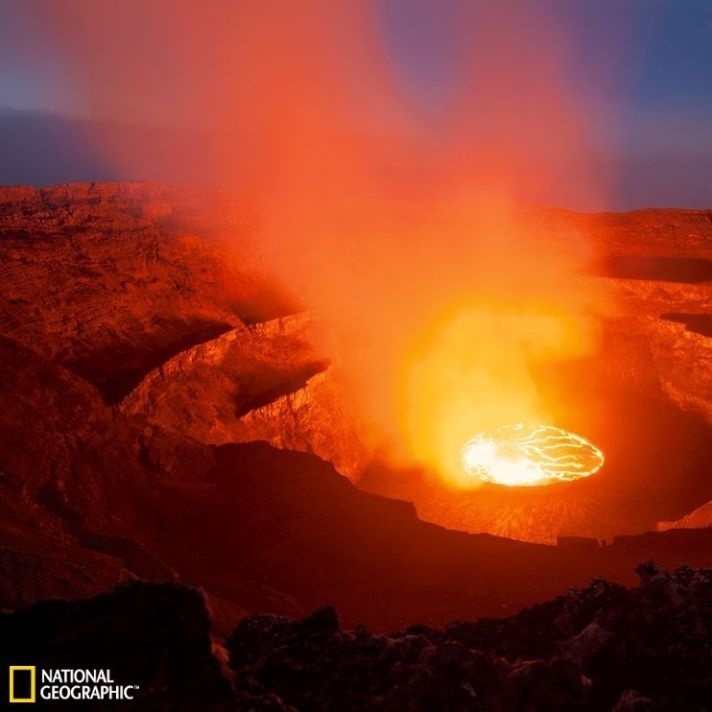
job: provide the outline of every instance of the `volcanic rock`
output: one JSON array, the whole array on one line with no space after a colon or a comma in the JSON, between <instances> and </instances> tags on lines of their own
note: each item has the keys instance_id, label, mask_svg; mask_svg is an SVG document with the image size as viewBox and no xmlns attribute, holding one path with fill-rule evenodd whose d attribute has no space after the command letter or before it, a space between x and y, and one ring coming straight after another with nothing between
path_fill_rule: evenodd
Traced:
<instances>
[{"instance_id":1,"label":"volcanic rock","mask_svg":"<svg viewBox=\"0 0 712 712\"><path fill-rule=\"evenodd\" d=\"M264 439L278 446L313 452L334 462L341 472L355 478L368 456L354 414L349 411L338 373L328 368L329 358L314 349L309 318L301 313L285 317L296 308L271 281L255 246L255 214L228 193L188 190L140 183L66 185L43 190L19 188L0 188L0 333L44 358L60 363L98 388L107 404L121 403L123 412L139 416L146 425L209 444Z\"/></svg>"},{"instance_id":2,"label":"volcanic rock","mask_svg":"<svg viewBox=\"0 0 712 712\"><path fill-rule=\"evenodd\" d=\"M0 614L0 656L44 669L107 669L117 683L139 685L132 709L290 710L379 709L517 711L706 710L712 697L712 675L708 667L712 612L712 570L680 567L670 574L649 563L639 566L640 585L630 589L599 579L508 617L454 622L440 629L419 625L386 634L373 634L363 627L343 628L333 607L322 608L302 619L269 614L242 619L227 640L228 672L221 649L211 641L209 612L201 591L177 584L130 582L91 599L71 602L55 600ZM606 631L592 655L581 657L571 653L592 630ZM679 593L676 599L661 594L661 581Z\"/></svg>"},{"instance_id":3,"label":"volcanic rock","mask_svg":"<svg viewBox=\"0 0 712 712\"><path fill-rule=\"evenodd\" d=\"M659 522L657 527L659 531L665 531L671 529L702 528L712 527L712 502L707 502L683 517L676 521L665 521Z\"/></svg>"},{"instance_id":4,"label":"volcanic rock","mask_svg":"<svg viewBox=\"0 0 712 712\"><path fill-rule=\"evenodd\" d=\"M57 360L100 388L107 401L116 402L132 388L146 372L179 351L224 332L260 304L261 295L258 275L248 276L237 269L235 259L216 236L199 239L186 228L177 230L171 219L176 217L175 201L181 197L164 189L142 185L90 185L62 186L45 190L3 188L0 192L0 250L0 332L39 354Z\"/></svg>"},{"instance_id":5,"label":"volcanic rock","mask_svg":"<svg viewBox=\"0 0 712 712\"><path fill-rule=\"evenodd\" d=\"M143 544L151 530L151 473L141 464L138 449L139 429L103 403L100 392L65 368L43 359L4 337L0 337L0 502L2 513L0 524L2 572L0 579L0 606L18 606L44 597L92 594L117 581L137 576L172 577L172 570L147 552Z\"/></svg>"},{"instance_id":6,"label":"volcanic rock","mask_svg":"<svg viewBox=\"0 0 712 712\"><path fill-rule=\"evenodd\" d=\"M286 704L302 709L574 710L598 710L707 709L712 695L712 675L709 669L709 621L712 614L712 570L679 569L670 575L646 564L639 588L627 589L598 580L582 590L571 590L549 602L524 610L510 619L487 619L453 624L441 630L424 628L383 635L370 635L364 628L348 632L337 625L333 609L327 609L301 621L266 616L244 619L229 638L230 663L236 673L237 688L256 696L277 696ZM669 578L681 594L677 602L659 596L657 582ZM583 640L589 652L580 655Z\"/></svg>"},{"instance_id":7,"label":"volcanic rock","mask_svg":"<svg viewBox=\"0 0 712 712\"><path fill-rule=\"evenodd\" d=\"M77 669L108 670L117 685L139 685L133 702L112 702L54 703L58 709L74 709L80 705L92 710L123 704L137 710L188 709L236 710L236 698L213 653L208 614L203 597L198 590L172 584L152 584L133 582L91 599L71 602L57 600L44 602L9 613L0 613L0 656L5 661L38 667L38 677L42 669Z\"/></svg>"},{"instance_id":8,"label":"volcanic rock","mask_svg":"<svg viewBox=\"0 0 712 712\"><path fill-rule=\"evenodd\" d=\"M275 596L270 602L263 596L250 597L230 584L232 577L261 582L275 591L289 593L304 612L329 603L336 605L347 625L366 624L382 629L409 625L415 621L440 625L457 616L499 615L540 600L568 586L581 585L597 573L628 583L636 561L654 557L668 567L687 560L696 565L712 565L711 550L712 533L700 532L698 540L664 534L623 539L605 547L573 552L565 548L528 544L485 535L468 535L419 521L411 505L367 494L336 473L332 466L309 454L274 449L263 442L221 446L215 450L216 465L199 490L193 487L171 489L170 509L160 509L160 526L166 533L156 541L155 550L188 580L199 582L209 591L227 599L234 595L242 607L257 612L290 614Z\"/></svg>"},{"instance_id":9,"label":"volcanic rock","mask_svg":"<svg viewBox=\"0 0 712 712\"><path fill-rule=\"evenodd\" d=\"M162 430L212 445L263 438L274 445L314 453L333 462L341 473L357 480L371 457L338 366L325 367L332 355L311 348L298 316L261 324L297 309L274 285L257 246L259 208L225 191L199 191L138 183L57 186L49 189L3 188L0 193L0 333L39 355L63 365L97 387L106 402L119 404L155 432ZM537 376L543 394L559 404L561 424L588 436L605 450L606 466L589 481L549 491L546 496L479 492L471 498L415 483L407 488L369 476L363 483L370 491L414 502L421 517L454 528L551 543L559 536L585 536L604 539L654 528L658 521L675 521L712 498L712 485L701 475L711 464L706 446L712 414L708 356L710 299L707 286L712 270L712 224L706 211L641 211L625 214L581 215L565 211L537 209L525 221L534 236L554 236L567 254L585 244L592 267L583 278L608 297L599 306L602 334L600 351L579 362L555 364ZM154 438L152 458L163 457Z\"/></svg>"},{"instance_id":10,"label":"volcanic rock","mask_svg":"<svg viewBox=\"0 0 712 712\"><path fill-rule=\"evenodd\" d=\"M1 341L0 422L4 434L2 454L0 550L2 606L24 605L43 597L88 595L127 578L178 579L201 584L217 614L217 632L227 632L246 612L294 615L333 601L349 626L362 622L382 629L422 622L439 625L457 616L497 615L543 599L568 586L579 585L598 572L623 581L636 560L655 556L668 565L684 560L709 565L709 538L702 529L696 541L672 532L647 540L634 537L604 549L571 554L565 549L519 543L486 535L468 535L419 521L411 505L361 492L329 464L312 455L276 449L262 442L211 447L148 426L104 403L99 392L66 368L37 357L8 340Z\"/></svg>"},{"instance_id":11,"label":"volcanic rock","mask_svg":"<svg viewBox=\"0 0 712 712\"><path fill-rule=\"evenodd\" d=\"M671 532L646 540L634 537L604 549L570 554L567 550L456 532L420 521L410 504L385 499L359 490L329 464L312 455L276 449L264 443L231 444L212 449L195 441L183 441L154 427L149 431L126 415L104 404L98 391L61 366L46 361L7 340L1 343L0 417L3 433L2 468L2 606L15 607L43 597L88 595L125 578L177 578L202 585L218 615L217 632L227 632L246 611L294 615L333 601L349 626L362 622L382 629L415 623L441 624L457 616L497 615L544 598L567 586L580 585L597 572L621 580L637 559L655 556L672 565L682 560L709 564L710 539L700 530L698 542Z\"/></svg>"},{"instance_id":12,"label":"volcanic rock","mask_svg":"<svg viewBox=\"0 0 712 712\"><path fill-rule=\"evenodd\" d=\"M312 321L309 315L303 313L232 330L215 339L187 349L148 374L121 404L122 412L145 418L147 422L176 434L214 445L263 440L277 447L312 453L333 463L337 470L353 479L361 472L368 457L363 435L347 403L346 388L340 385L338 374L325 357L316 352Z\"/></svg>"},{"instance_id":13,"label":"volcanic rock","mask_svg":"<svg viewBox=\"0 0 712 712\"><path fill-rule=\"evenodd\" d=\"M612 712L651 712L654 710L659 709L650 698L641 695L633 690L625 690L621 695Z\"/></svg>"}]
</instances>

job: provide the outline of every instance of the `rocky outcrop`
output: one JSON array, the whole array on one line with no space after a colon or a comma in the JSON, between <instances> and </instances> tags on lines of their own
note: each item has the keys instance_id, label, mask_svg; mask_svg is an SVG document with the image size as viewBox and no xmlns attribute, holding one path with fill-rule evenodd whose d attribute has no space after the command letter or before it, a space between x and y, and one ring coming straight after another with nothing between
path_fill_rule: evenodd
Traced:
<instances>
[{"instance_id":1,"label":"rocky outcrop","mask_svg":"<svg viewBox=\"0 0 712 712\"><path fill-rule=\"evenodd\" d=\"M86 596L124 579L177 579L202 585L216 614L216 632L224 635L246 612L297 615L331 602L337 605L346 624L366 623L382 630L415 623L442 624L458 616L502 615L601 574L623 581L636 561L654 556L667 566L686 559L697 565L710 565L710 534L705 529L680 539L679 532L662 533L649 540L634 537L602 550L580 551L515 542L502 538L451 531L419 520L412 505L362 492L326 462L310 454L276 449L262 442L210 447L143 424L105 404L97 390L63 367L40 358L5 340L0 351L0 430L3 434L0 487L0 606L15 607L46 597Z\"/></svg>"},{"instance_id":2,"label":"rocky outcrop","mask_svg":"<svg viewBox=\"0 0 712 712\"><path fill-rule=\"evenodd\" d=\"M239 238L240 230L225 218L221 226L210 211L220 212L220 197L144 184L81 184L46 189L4 188L0 193L0 332L45 357L57 360L99 388L109 402L117 402L137 384L146 373L185 348L213 338L240 323L240 319L250 319L284 313L285 305L255 266L254 252Z\"/></svg>"},{"instance_id":3,"label":"rocky outcrop","mask_svg":"<svg viewBox=\"0 0 712 712\"><path fill-rule=\"evenodd\" d=\"M707 709L712 691L712 676L708 663L712 606L712 571L682 567L669 574L650 564L639 567L641 586L630 590L598 579L582 590L571 590L549 602L524 610L512 618L453 623L440 630L418 626L388 635L372 635L364 629L342 630L333 608L324 609L301 621L262 615L242 621L229 639L230 663L235 671L238 689L255 700L280 700L283 709L404 709L483 710L608 710Z\"/></svg>"},{"instance_id":4,"label":"rocky outcrop","mask_svg":"<svg viewBox=\"0 0 712 712\"><path fill-rule=\"evenodd\" d=\"M141 463L139 440L143 435L138 427L105 405L98 391L66 368L39 357L4 337L0 337L0 540L0 606L18 606L44 597L92 594L117 581L138 576L173 576L172 570L149 553L145 547L153 526L143 513L151 509L153 473ZM162 443L164 452L175 452L179 444L168 440ZM176 473L185 472L185 461L173 469Z\"/></svg>"},{"instance_id":5,"label":"rocky outcrop","mask_svg":"<svg viewBox=\"0 0 712 712\"><path fill-rule=\"evenodd\" d=\"M598 262L597 273L611 297L608 314L619 321L619 331L638 335L648 343L652 360L652 368L666 396L682 410L700 412L712 426L712 371L710 367L711 335L705 327L706 317L712 310L712 295L708 287L712 279L712 222L710 211L646 210L623 214L582 216L578 219L595 246Z\"/></svg>"},{"instance_id":6,"label":"rocky outcrop","mask_svg":"<svg viewBox=\"0 0 712 712\"><path fill-rule=\"evenodd\" d=\"M450 622L441 628L417 624L391 633L373 633L364 627L342 627L336 609L328 605L304 618L269 615L248 616L229 635L225 650L212 641L210 631L212 608L199 590L177 584L130 582L88 600L46 602L0 614L0 654L5 660L37 666L38 670L73 669L108 670L116 684L137 686L131 709L290 710L381 709L541 711L707 710L712 693L709 648L712 637L712 570L681 566L669 573L650 563L638 566L639 586L629 589L600 578L509 617ZM87 701L87 709L104 708Z\"/></svg>"},{"instance_id":7,"label":"rocky outcrop","mask_svg":"<svg viewBox=\"0 0 712 712\"><path fill-rule=\"evenodd\" d=\"M127 489L139 489L144 479L143 469L134 462L132 425L103 403L97 390L65 368L43 359L4 337L0 337L0 430L4 436L0 440L0 457L3 490L35 503L42 502L65 517L99 525L108 521L108 501L114 500L112 507L120 507L124 497L117 496ZM97 509L98 502L107 502L106 509Z\"/></svg>"},{"instance_id":8,"label":"rocky outcrop","mask_svg":"<svg viewBox=\"0 0 712 712\"><path fill-rule=\"evenodd\" d=\"M712 502L707 502L678 520L672 521L664 521L658 522L657 531L666 531L672 529L692 529L712 527Z\"/></svg>"},{"instance_id":9,"label":"rocky outcrop","mask_svg":"<svg viewBox=\"0 0 712 712\"><path fill-rule=\"evenodd\" d=\"M216 464L214 449L188 437L176 435L105 405L98 390L61 365L43 359L8 339L0 338L0 555L0 607L22 606L43 598L91 595L117 582L139 577L198 580L206 584L220 630L227 631L246 611L269 610L298 613L303 610L287 587L281 590L259 580L254 568L244 565L250 551L260 552L265 532L252 531L248 548L235 551L221 570L206 571L193 565L202 547L219 548L233 521L231 513L222 513L212 533L197 537L189 522L213 508L223 496L208 479ZM182 541L188 525L187 543ZM264 517L261 507L254 513ZM260 506L269 510L269 501Z\"/></svg>"},{"instance_id":10,"label":"rocky outcrop","mask_svg":"<svg viewBox=\"0 0 712 712\"><path fill-rule=\"evenodd\" d=\"M277 447L312 453L333 463L337 470L355 480L369 458L362 430L347 400L347 388L340 383L338 371L314 346L316 339L311 316L303 313L246 327L236 328L217 338L184 351L147 375L141 383L121 404L121 410L173 433L212 445L263 440Z\"/></svg>"},{"instance_id":11,"label":"rocky outcrop","mask_svg":"<svg viewBox=\"0 0 712 712\"><path fill-rule=\"evenodd\" d=\"M155 433L162 431L208 444L264 439L278 446L312 452L335 463L340 471L356 478L367 455L356 418L344 402L346 397L326 355L316 353L310 320L305 314L283 315L295 309L270 282L253 243L255 215L231 195L217 191L195 191L138 183L69 185L40 190L19 187L0 190L0 332L41 357L59 363L96 387L107 404L121 403L121 409L152 430L151 445L145 447L147 459L165 458Z\"/></svg>"},{"instance_id":12,"label":"rocky outcrop","mask_svg":"<svg viewBox=\"0 0 712 712\"><path fill-rule=\"evenodd\" d=\"M332 463L337 471L353 480L357 480L371 459L371 453L366 445L367 437L357 416L350 407L346 395L349 391L340 381L341 376L334 368L313 376L302 388L279 397L273 401L250 411L240 418L231 440L237 442L264 440L279 448L311 453Z\"/></svg>"},{"instance_id":13,"label":"rocky outcrop","mask_svg":"<svg viewBox=\"0 0 712 712\"><path fill-rule=\"evenodd\" d=\"M371 457L337 363L326 369L330 353L318 353L300 316L271 320L295 309L269 281L255 243L259 208L223 191L199 191L138 183L69 185L40 190L19 187L0 190L0 332L38 355L63 365L97 387L106 402L117 403L152 431L143 450L148 466L168 465L171 455L159 444L161 431L211 445L263 439L277 446L314 453L334 463L339 471L356 481ZM600 352L584 363L555 364L539 381L563 415L606 450L606 470L587 483L542 503L500 501L499 495L468 498L412 486L403 493L389 483L367 483L370 490L414 501L421 516L448 526L552 543L560 534L605 537L653 528L660 519L674 521L712 496L704 481L711 466L702 453L703 428L690 424L694 436L682 442L665 408L712 422L708 328L704 320L711 307L707 285L712 249L712 222L705 211L643 211L627 214L579 215L561 210L535 210L524 220L534 235L554 236L566 251L587 248L592 267L585 279L610 298L602 301L603 336ZM634 432L624 434L643 455L632 461L615 456L625 445L605 423L637 423ZM640 486L661 457L666 473L644 488ZM668 430L683 444L670 443L666 455L655 450ZM632 492L650 493L643 506L629 506ZM609 497L612 481L628 483ZM196 449L185 445L185 456L192 459Z\"/></svg>"},{"instance_id":14,"label":"rocky outcrop","mask_svg":"<svg viewBox=\"0 0 712 712\"><path fill-rule=\"evenodd\" d=\"M597 575L628 583L635 563L652 557L669 567L686 560L697 566L712 566L712 531L702 530L680 538L677 532L622 538L606 547L576 551L448 530L419 520L412 505L366 494L313 455L275 449L262 442L217 447L215 467L200 488L191 486L172 492L171 511L157 511L154 515L165 533L157 547L162 559L168 561L186 578L225 598L232 596L243 608L257 612L286 613L289 609L276 597L259 596L252 600L232 580L254 581L290 595L303 612L331 603L337 607L346 625L365 623L383 630L421 622L440 625L457 616L502 615L548 597L569 586L579 586Z\"/></svg>"}]
</instances>

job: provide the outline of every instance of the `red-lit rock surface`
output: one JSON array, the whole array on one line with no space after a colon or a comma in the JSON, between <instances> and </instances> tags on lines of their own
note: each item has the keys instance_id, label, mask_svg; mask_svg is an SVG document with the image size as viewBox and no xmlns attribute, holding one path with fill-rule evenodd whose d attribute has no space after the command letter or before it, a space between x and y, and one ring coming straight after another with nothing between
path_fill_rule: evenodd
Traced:
<instances>
[{"instance_id":1,"label":"red-lit rock surface","mask_svg":"<svg viewBox=\"0 0 712 712\"><path fill-rule=\"evenodd\" d=\"M705 503L688 514L675 521L663 521L659 522L657 527L659 531L666 531L672 529L695 529L712 527L712 501Z\"/></svg>"},{"instance_id":2,"label":"red-lit rock surface","mask_svg":"<svg viewBox=\"0 0 712 712\"><path fill-rule=\"evenodd\" d=\"M193 344L214 337L239 322L239 317L258 301L260 288L253 278L236 279L236 267L225 259L215 234L197 236L188 228L174 230L175 210L160 189L139 184L98 186L77 185L41 190L0 188L0 283L0 332L39 354L59 361L101 389L107 399L115 403L137 383L143 374L173 354ZM175 205L182 195L171 195Z\"/></svg>"},{"instance_id":3,"label":"red-lit rock surface","mask_svg":"<svg viewBox=\"0 0 712 712\"><path fill-rule=\"evenodd\" d=\"M303 313L232 330L217 338L187 349L152 371L121 403L122 412L145 417L146 422L211 445L262 440L281 448L310 452L332 463L343 474L355 479L364 467L368 454L362 442L354 413L350 412L339 381L339 375L324 356L319 354L312 345L311 319Z\"/></svg>"},{"instance_id":4,"label":"red-lit rock surface","mask_svg":"<svg viewBox=\"0 0 712 712\"><path fill-rule=\"evenodd\" d=\"M412 506L361 491L316 454L329 459L343 473L356 478L367 458L355 418L341 392L338 371L310 342L308 324L265 278L251 238L254 216L231 196L140 185L72 186L40 191L20 188L0 190L0 581L0 607L13 607L45 597L87 595L125 578L174 578L203 586L222 633L248 611L300 615L329 601L338 605L345 622L385 627L510 611L600 574L628 582L635 563L654 557L668 567L685 560L702 566L712 564L712 532L664 532L617 540L611 547L575 551L447 530L418 519ZM652 519L674 519L710 498L704 470L708 430L669 395L675 368L662 357L672 345L651 346L656 338L686 339L683 324L653 315L632 312L634 300L650 305L650 292L684 287L627 276L615 282L633 292L610 315L610 353L626 359L602 358L599 369L582 379L583 367L568 371L605 424L609 401L593 397L606 382L630 422L647 416L650 422L634 442L649 449L628 448L635 429L612 434L601 425L602 443L616 467L603 492L595 492L596 476L573 498L542 491L518 510L512 501L447 502L430 517L442 523L526 538L550 539L560 521L567 521L567 534L588 533L592 521L614 535L628 516L638 532ZM606 221L621 220L632 235L637 220L644 228L637 245L644 249L646 216L588 218L552 213L557 220L582 220L583 230L599 224L620 242ZM694 347L679 351L701 383L691 383L691 399L703 394L705 373ZM410 487L398 493L427 517L436 495ZM704 308L692 295L664 308L686 313ZM547 388L569 392L565 378L549 374ZM230 444L247 439L266 439L283 450L256 443ZM639 398L641 383L664 384ZM675 431L673 450L659 434ZM674 212L658 219L680 220Z\"/></svg>"},{"instance_id":5,"label":"red-lit rock surface","mask_svg":"<svg viewBox=\"0 0 712 712\"><path fill-rule=\"evenodd\" d=\"M328 369L328 357L314 352L307 339L307 318L277 319L295 308L266 277L255 241L254 214L228 193L183 190L139 183L58 186L48 190L0 187L0 333L42 356L62 364L97 387L109 404L128 400L122 409L145 416L145 422L210 444L263 438L277 445L310 451L333 460L344 473L355 475L364 457L353 417L347 414L329 371L311 383L311 377ZM333 410L340 409L345 417L334 419Z\"/></svg>"}]
</instances>

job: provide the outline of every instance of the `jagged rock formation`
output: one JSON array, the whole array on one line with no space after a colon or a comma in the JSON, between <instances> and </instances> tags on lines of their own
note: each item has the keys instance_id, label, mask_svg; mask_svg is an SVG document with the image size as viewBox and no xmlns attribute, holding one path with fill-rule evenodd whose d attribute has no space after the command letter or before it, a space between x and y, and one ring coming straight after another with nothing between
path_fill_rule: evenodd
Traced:
<instances>
[{"instance_id":1,"label":"jagged rock formation","mask_svg":"<svg viewBox=\"0 0 712 712\"><path fill-rule=\"evenodd\" d=\"M646 210L623 214L578 216L577 220L595 247L598 263L598 274L611 294L610 311L616 332L647 342L653 371L665 395L682 409L699 411L712 425L712 410L710 356L712 334L706 324L712 305L709 283L712 279L712 212L689 210Z\"/></svg>"},{"instance_id":2,"label":"jagged rock formation","mask_svg":"<svg viewBox=\"0 0 712 712\"><path fill-rule=\"evenodd\" d=\"M366 445L367 437L344 396L348 392L340 381L343 375L331 369L312 377L304 387L280 397L271 402L250 411L240 418L232 440L236 442L264 440L279 448L312 453L332 463L338 472L356 481L371 460L371 453Z\"/></svg>"},{"instance_id":3,"label":"jagged rock formation","mask_svg":"<svg viewBox=\"0 0 712 712\"><path fill-rule=\"evenodd\" d=\"M161 524L168 533L157 544L163 556L188 580L200 582L210 591L225 597L240 594L237 600L246 609L285 612L278 599L253 601L230 588L231 576L261 582L274 590L290 593L304 612L329 602L337 605L347 626L363 622L382 629L407 625L414 621L441 624L456 616L501 615L599 575L628 583L636 562L653 557L667 567L688 559L694 565L712 565L709 545L712 532L703 531L689 537L680 532L621 538L606 548L582 551L516 542L487 535L473 535L447 530L418 520L411 505L366 494L313 455L276 450L262 443L222 446L216 450L216 467L205 480L209 489L186 488L169 512L161 513Z\"/></svg>"},{"instance_id":4,"label":"jagged rock formation","mask_svg":"<svg viewBox=\"0 0 712 712\"><path fill-rule=\"evenodd\" d=\"M100 392L65 368L39 357L4 337L0 337L0 506L2 513L0 524L2 572L0 579L0 606L18 606L49 596L84 595L97 592L111 583L136 576L170 577L173 570L147 553L141 543L151 530L151 520L145 516L151 509L151 472L141 464L142 431L103 403ZM211 464L211 452L195 453L195 447L157 436L150 446L174 453L176 478L188 468L193 478Z\"/></svg>"},{"instance_id":5,"label":"jagged rock formation","mask_svg":"<svg viewBox=\"0 0 712 712\"><path fill-rule=\"evenodd\" d=\"M335 611L328 607L301 621L268 616L254 617L241 622L229 640L230 663L235 670L238 688L256 702L282 702L282 709L359 709L520 710L617 710L708 709L712 693L712 674L709 668L710 622L712 614L712 571L681 567L670 575L650 564L639 567L641 586L630 590L600 579L581 590L571 590L549 602L524 610L512 618L453 623L440 630L417 626L389 635L370 635L365 629L341 630Z\"/></svg>"},{"instance_id":6,"label":"jagged rock formation","mask_svg":"<svg viewBox=\"0 0 712 712\"><path fill-rule=\"evenodd\" d=\"M303 619L269 615L250 616L239 623L227 640L227 653L211 642L209 612L204 598L197 590L173 584L129 583L94 598L78 602L52 601L0 615L0 656L45 668L109 669L116 682L140 685L132 709L286 710L387 709L557 712L561 711L708 710L712 693L709 651L712 634L712 571L681 566L670 574L650 563L638 566L639 586L629 589L598 578L582 589L571 589L553 599L508 617L451 622L440 629L417 624L390 634L373 634L363 627L342 629L334 607L323 608Z\"/></svg>"},{"instance_id":7,"label":"jagged rock formation","mask_svg":"<svg viewBox=\"0 0 712 712\"><path fill-rule=\"evenodd\" d=\"M242 275L216 235L200 240L186 228L170 227L174 211L170 192L139 185L80 185L41 190L4 188L0 193L0 282L0 332L39 354L58 361L98 387L109 402L116 402L138 382L144 373L179 351L228 330L262 298L257 277Z\"/></svg>"},{"instance_id":8,"label":"jagged rock formation","mask_svg":"<svg viewBox=\"0 0 712 712\"><path fill-rule=\"evenodd\" d=\"M66 369L28 354L10 343L0 355L4 368L0 401L3 432L16 434L5 439L0 501L3 507L0 606L14 608L42 597L87 595L126 578L177 578L202 584L216 613L217 630L224 633L248 611L298 615L331 601L337 604L348 625L364 622L383 629L419 621L437 625L457 616L493 615L513 610L601 573L623 581L635 561L654 556L669 566L685 558L696 564L711 564L709 537L679 539L674 531L648 540L634 538L602 551L570 553L566 550L450 531L419 521L410 505L366 494L313 455L276 450L261 442L213 448L170 437L154 428L145 433L133 420L104 405L98 392Z\"/></svg>"},{"instance_id":9,"label":"jagged rock formation","mask_svg":"<svg viewBox=\"0 0 712 712\"><path fill-rule=\"evenodd\" d=\"M449 531L418 520L412 506L364 493L314 455L277 450L261 442L211 448L143 424L105 404L97 390L63 367L40 358L5 340L0 351L0 426L2 434L0 501L2 507L0 607L16 607L44 597L90 595L115 582L132 578L173 579L201 583L216 614L216 631L224 633L249 611L298 615L331 601L337 604L348 624L364 622L383 629L420 620L437 625L459 615L490 615L513 610L604 572L619 580L636 560L654 555L667 564L679 561L682 552L695 563L708 564L709 541L675 543L671 538L637 543L573 558L565 550Z\"/></svg>"},{"instance_id":10,"label":"jagged rock formation","mask_svg":"<svg viewBox=\"0 0 712 712\"><path fill-rule=\"evenodd\" d=\"M339 384L339 376L326 357L315 352L311 317L307 314L298 314L246 327L236 328L215 339L186 350L155 369L121 403L122 412L140 417L169 431L212 445L263 440L277 447L312 453L333 463L337 470L355 480L369 457L355 414L348 409L345 396L347 389Z\"/></svg>"},{"instance_id":11,"label":"jagged rock formation","mask_svg":"<svg viewBox=\"0 0 712 712\"><path fill-rule=\"evenodd\" d=\"M348 413L337 375L328 369L328 356L314 352L305 315L283 316L296 309L270 281L253 243L255 214L229 194L216 191L193 191L139 183L56 186L47 190L0 187L0 333L37 354L61 364L98 388L107 403L121 403L123 412L135 415L147 425L209 444L264 439L276 445L313 452L334 462L342 473L356 477L368 456L353 413ZM330 409L337 409L343 417L333 418Z\"/></svg>"}]
</instances>

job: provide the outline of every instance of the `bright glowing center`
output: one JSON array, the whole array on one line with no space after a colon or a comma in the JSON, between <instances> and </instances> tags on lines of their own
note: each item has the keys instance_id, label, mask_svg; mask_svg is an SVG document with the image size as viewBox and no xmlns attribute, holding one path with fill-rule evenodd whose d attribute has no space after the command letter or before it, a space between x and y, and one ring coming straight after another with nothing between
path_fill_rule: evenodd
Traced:
<instances>
[{"instance_id":1,"label":"bright glowing center","mask_svg":"<svg viewBox=\"0 0 712 712\"><path fill-rule=\"evenodd\" d=\"M462 467L468 476L488 482L509 486L532 486L572 480L592 475L600 469L604 462L603 453L594 445L582 437L552 425L533 425L517 424L504 426L489 432L478 433L465 444L461 452Z\"/></svg>"}]
</instances>

